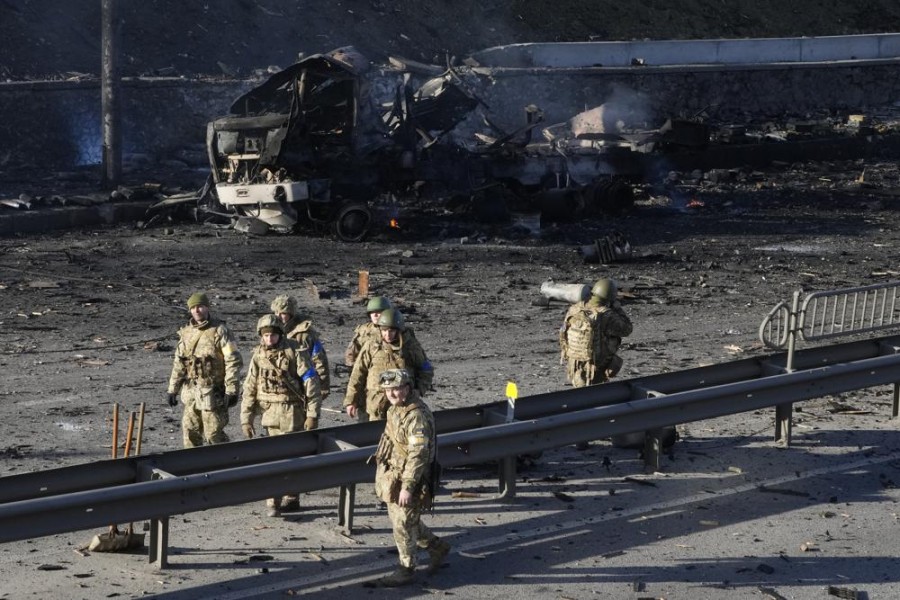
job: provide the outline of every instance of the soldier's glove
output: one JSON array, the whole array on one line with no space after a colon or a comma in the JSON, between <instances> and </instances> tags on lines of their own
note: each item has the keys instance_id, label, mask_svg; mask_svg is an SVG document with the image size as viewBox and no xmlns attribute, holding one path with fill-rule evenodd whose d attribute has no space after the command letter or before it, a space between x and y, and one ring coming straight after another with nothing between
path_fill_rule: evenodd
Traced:
<instances>
[{"instance_id":1,"label":"soldier's glove","mask_svg":"<svg viewBox=\"0 0 900 600\"><path fill-rule=\"evenodd\" d=\"M244 434L247 439L251 439L254 437L255 433L252 423L247 423L242 425L242 430Z\"/></svg>"},{"instance_id":2,"label":"soldier's glove","mask_svg":"<svg viewBox=\"0 0 900 600\"><path fill-rule=\"evenodd\" d=\"M170 407L176 407L178 403L178 401L177 394L171 393L170 392L167 396L167 402Z\"/></svg>"},{"instance_id":3,"label":"soldier's glove","mask_svg":"<svg viewBox=\"0 0 900 600\"><path fill-rule=\"evenodd\" d=\"M234 407L238 402L238 394L225 394L224 398L229 408Z\"/></svg>"},{"instance_id":4,"label":"soldier's glove","mask_svg":"<svg viewBox=\"0 0 900 600\"><path fill-rule=\"evenodd\" d=\"M316 429L318 425L318 418L314 417L307 417L304 424L304 431L308 431Z\"/></svg>"}]
</instances>

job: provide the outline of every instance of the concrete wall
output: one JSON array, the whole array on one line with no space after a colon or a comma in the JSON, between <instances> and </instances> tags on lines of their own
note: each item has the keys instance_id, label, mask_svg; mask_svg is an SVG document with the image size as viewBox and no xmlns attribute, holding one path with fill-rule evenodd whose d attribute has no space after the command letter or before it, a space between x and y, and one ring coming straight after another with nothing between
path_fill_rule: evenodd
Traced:
<instances>
[{"instance_id":1,"label":"concrete wall","mask_svg":"<svg viewBox=\"0 0 900 600\"><path fill-rule=\"evenodd\" d=\"M471 56L484 67L527 68L541 67L562 68L600 66L630 66L635 59L641 59L647 66L717 64L722 65L837 61L894 59L900 57L900 34L874 34L868 35L790 38L595 42L517 44L490 48L475 53Z\"/></svg>"},{"instance_id":2,"label":"concrete wall","mask_svg":"<svg viewBox=\"0 0 900 600\"><path fill-rule=\"evenodd\" d=\"M772 118L786 114L802 118L808 113L828 109L840 111L864 111L900 102L900 62L862 66L831 64L827 66L765 66L726 68L704 68L550 69L529 71L497 69L483 72L484 83L478 93L497 117L495 121L508 128L525 125L524 104L533 103L543 109L547 123L562 122L579 112L606 102L614 102L621 110L633 112L633 121L645 120L652 126L660 126L667 116L693 114L707 107L709 116L724 120L745 120L749 118Z\"/></svg>"},{"instance_id":3,"label":"concrete wall","mask_svg":"<svg viewBox=\"0 0 900 600\"><path fill-rule=\"evenodd\" d=\"M849 61L783 64L560 68L546 69L476 68L465 77L489 107L492 121L511 131L525 124L523 106L534 103L544 111L547 123L562 122L582 110L612 101L655 128L669 115L689 115L709 106L711 116L725 120L775 117L787 113L801 117L808 112L824 109L865 111L875 107L900 103L900 60L881 59L864 62ZM19 167L40 167L59 171L100 161L100 82L68 82L0 83L0 172L7 173ZM137 154L157 163L191 153L202 169L206 122L226 113L233 99L259 82L221 82L156 79L123 82L123 145L126 156ZM882 39L885 47L897 38L882 36L850 36L849 47L861 37ZM390 83L397 79L396 73L385 74ZM782 42L773 39L772 49Z\"/></svg>"}]
</instances>

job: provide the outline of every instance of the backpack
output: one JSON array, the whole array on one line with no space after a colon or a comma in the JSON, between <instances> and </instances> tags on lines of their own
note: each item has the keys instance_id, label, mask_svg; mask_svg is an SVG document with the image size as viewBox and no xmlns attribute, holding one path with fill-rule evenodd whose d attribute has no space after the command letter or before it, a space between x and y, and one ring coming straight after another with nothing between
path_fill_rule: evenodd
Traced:
<instances>
[{"instance_id":1,"label":"backpack","mask_svg":"<svg viewBox=\"0 0 900 600\"><path fill-rule=\"evenodd\" d=\"M594 340L596 319L595 312L582 306L570 308L570 314L566 317L564 334L565 352L566 357L570 360L590 361L593 357Z\"/></svg>"}]
</instances>

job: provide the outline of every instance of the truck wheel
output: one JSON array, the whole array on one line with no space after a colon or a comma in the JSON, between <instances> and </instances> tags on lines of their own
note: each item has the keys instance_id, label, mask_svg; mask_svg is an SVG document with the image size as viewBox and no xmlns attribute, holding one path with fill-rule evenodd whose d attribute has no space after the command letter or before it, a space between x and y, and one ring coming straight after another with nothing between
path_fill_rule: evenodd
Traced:
<instances>
[{"instance_id":1,"label":"truck wheel","mask_svg":"<svg viewBox=\"0 0 900 600\"><path fill-rule=\"evenodd\" d=\"M339 239L352 242L361 241L369 233L372 217L371 213L367 205L361 202L352 202L342 205L336 214L335 221L335 232Z\"/></svg>"}]
</instances>

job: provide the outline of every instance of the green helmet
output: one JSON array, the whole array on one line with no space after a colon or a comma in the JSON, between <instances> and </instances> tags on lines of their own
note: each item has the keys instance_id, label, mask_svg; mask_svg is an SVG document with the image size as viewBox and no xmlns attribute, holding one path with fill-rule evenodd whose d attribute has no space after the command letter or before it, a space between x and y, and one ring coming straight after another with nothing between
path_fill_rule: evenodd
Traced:
<instances>
[{"instance_id":1,"label":"green helmet","mask_svg":"<svg viewBox=\"0 0 900 600\"><path fill-rule=\"evenodd\" d=\"M275 330L278 334L283 334L283 327L281 321L274 315L271 314L260 317L257 323L257 329L258 335L262 335L266 329Z\"/></svg>"},{"instance_id":2,"label":"green helmet","mask_svg":"<svg viewBox=\"0 0 900 600\"><path fill-rule=\"evenodd\" d=\"M389 388L396 388L405 385L411 384L411 377L408 370L404 369L390 369L382 372L379 379L380 387L384 389Z\"/></svg>"},{"instance_id":3,"label":"green helmet","mask_svg":"<svg viewBox=\"0 0 900 600\"><path fill-rule=\"evenodd\" d=\"M374 296L368 302L366 308L366 313L382 312L393 307L392 306L390 300L383 296Z\"/></svg>"},{"instance_id":4,"label":"green helmet","mask_svg":"<svg viewBox=\"0 0 900 600\"><path fill-rule=\"evenodd\" d=\"M208 297L205 293L200 292L196 292L189 297L187 301L187 305L188 309L192 309L196 306L203 305L208 307L210 304Z\"/></svg>"},{"instance_id":5,"label":"green helmet","mask_svg":"<svg viewBox=\"0 0 900 600\"><path fill-rule=\"evenodd\" d=\"M611 303L615 301L617 296L617 287L615 281L611 279L605 278L597 281L594 285L591 291L591 295L596 297L608 303Z\"/></svg>"},{"instance_id":6,"label":"green helmet","mask_svg":"<svg viewBox=\"0 0 900 600\"><path fill-rule=\"evenodd\" d=\"M274 314L285 313L294 316L297 311L297 303L294 297L286 295L279 295L271 302L271 309Z\"/></svg>"},{"instance_id":7,"label":"green helmet","mask_svg":"<svg viewBox=\"0 0 900 600\"><path fill-rule=\"evenodd\" d=\"M381 328L391 328L402 329L404 326L404 321L402 313L398 310L394 308L390 308L383 311L378 319L376 325Z\"/></svg>"}]
</instances>

